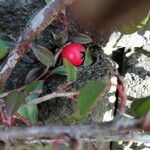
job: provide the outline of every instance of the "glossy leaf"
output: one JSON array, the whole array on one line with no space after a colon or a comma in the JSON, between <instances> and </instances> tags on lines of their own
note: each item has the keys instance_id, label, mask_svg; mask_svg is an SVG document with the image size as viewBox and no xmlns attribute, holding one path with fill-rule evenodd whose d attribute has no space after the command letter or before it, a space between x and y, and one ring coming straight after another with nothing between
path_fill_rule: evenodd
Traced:
<instances>
[{"instance_id":1,"label":"glossy leaf","mask_svg":"<svg viewBox=\"0 0 150 150\"><path fill-rule=\"evenodd\" d=\"M37 91L42 90L43 86L43 81L36 81L30 84L26 85L25 90L26 94L28 94L25 99L26 102L28 102L36 99L36 97L37 99L40 93Z\"/></svg>"},{"instance_id":2,"label":"glossy leaf","mask_svg":"<svg viewBox=\"0 0 150 150\"><path fill-rule=\"evenodd\" d=\"M42 74L44 69L42 68L37 67L35 68L34 68L28 72L28 74L26 76L25 80L25 84L31 83L31 82L35 80Z\"/></svg>"},{"instance_id":3,"label":"glossy leaf","mask_svg":"<svg viewBox=\"0 0 150 150\"><path fill-rule=\"evenodd\" d=\"M86 49L84 61L84 66L88 66L92 64L92 59L91 54L89 48L89 47Z\"/></svg>"},{"instance_id":4,"label":"glossy leaf","mask_svg":"<svg viewBox=\"0 0 150 150\"><path fill-rule=\"evenodd\" d=\"M39 80L41 81L35 81L29 84L25 85L25 92L29 93L34 92L35 92L42 89L43 87L43 81Z\"/></svg>"},{"instance_id":5,"label":"glossy leaf","mask_svg":"<svg viewBox=\"0 0 150 150\"><path fill-rule=\"evenodd\" d=\"M65 69L67 75L68 81L73 82L77 80L77 68L70 63L70 62L65 59L63 59L63 62Z\"/></svg>"},{"instance_id":6,"label":"glossy leaf","mask_svg":"<svg viewBox=\"0 0 150 150\"><path fill-rule=\"evenodd\" d=\"M77 43L86 44L93 42L93 41L90 36L89 36L85 34L79 34L79 36L73 38L72 41Z\"/></svg>"},{"instance_id":7,"label":"glossy leaf","mask_svg":"<svg viewBox=\"0 0 150 150\"><path fill-rule=\"evenodd\" d=\"M50 67L51 66L54 64L54 57L52 53L46 48L42 46L38 45L37 45L33 47L32 48L32 49L34 53L40 62L46 66Z\"/></svg>"},{"instance_id":8,"label":"glossy leaf","mask_svg":"<svg viewBox=\"0 0 150 150\"><path fill-rule=\"evenodd\" d=\"M104 92L106 88L106 83L102 81L98 80L94 80L96 81L91 81L86 84L80 91L80 94L77 100L77 109L80 115L81 116L85 116L93 105L94 105L98 97L100 97Z\"/></svg>"},{"instance_id":9,"label":"glossy leaf","mask_svg":"<svg viewBox=\"0 0 150 150\"><path fill-rule=\"evenodd\" d=\"M23 102L25 98L25 96L23 92L14 91L12 92L7 96L5 101L6 107L6 112L8 116L11 116L16 112Z\"/></svg>"},{"instance_id":10,"label":"glossy leaf","mask_svg":"<svg viewBox=\"0 0 150 150\"><path fill-rule=\"evenodd\" d=\"M22 116L28 120L33 124L36 124L38 120L38 109L37 104L34 104L25 106L19 108L18 113ZM36 82L35 82L27 86L29 87L26 87L26 90L30 92L33 91L31 92L39 90L43 87L43 83L42 81L38 82L40 81ZM32 93L25 98L26 102L34 100L34 99L38 98L39 94L37 93Z\"/></svg>"},{"instance_id":11,"label":"glossy leaf","mask_svg":"<svg viewBox=\"0 0 150 150\"><path fill-rule=\"evenodd\" d=\"M141 117L147 113L149 110L150 112L150 97L146 97L144 98L138 99L134 101L131 105L132 114L136 117Z\"/></svg>"},{"instance_id":12,"label":"glossy leaf","mask_svg":"<svg viewBox=\"0 0 150 150\"><path fill-rule=\"evenodd\" d=\"M5 57L8 52L8 47L0 38L0 60Z\"/></svg>"},{"instance_id":13,"label":"glossy leaf","mask_svg":"<svg viewBox=\"0 0 150 150\"><path fill-rule=\"evenodd\" d=\"M66 72L65 71L64 66L60 66L56 68L51 71L53 74L58 74L66 76Z\"/></svg>"},{"instance_id":14,"label":"glossy leaf","mask_svg":"<svg viewBox=\"0 0 150 150\"><path fill-rule=\"evenodd\" d=\"M38 119L38 109L37 105L33 104L34 105L30 105L24 106L20 108L19 107L18 113L22 116L30 121L33 125L37 123Z\"/></svg>"}]
</instances>

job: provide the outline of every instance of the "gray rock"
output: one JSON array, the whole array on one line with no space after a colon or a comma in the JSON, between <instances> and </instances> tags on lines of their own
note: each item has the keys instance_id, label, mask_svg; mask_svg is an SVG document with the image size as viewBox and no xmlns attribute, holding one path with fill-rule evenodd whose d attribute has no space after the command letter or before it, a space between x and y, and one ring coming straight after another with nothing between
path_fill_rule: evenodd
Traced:
<instances>
[{"instance_id":1,"label":"gray rock","mask_svg":"<svg viewBox=\"0 0 150 150\"><path fill-rule=\"evenodd\" d=\"M128 105L129 107L132 102L132 101L137 99L138 98L147 97L145 96L150 96L150 52L141 48L136 48L138 49L126 49L125 51L123 63L123 70L124 78L126 83L127 89L127 95L129 100L127 104L130 104ZM136 142L138 143L134 143L131 147L131 150L134 149L134 150L145 149L150 149L149 143L148 143ZM122 147L122 145L119 146L117 143L113 145L115 146L114 147L118 145L121 149ZM127 113L130 113L130 109L127 109ZM120 148L116 148L114 149L118 149Z\"/></svg>"},{"instance_id":2,"label":"gray rock","mask_svg":"<svg viewBox=\"0 0 150 150\"><path fill-rule=\"evenodd\" d=\"M131 98L139 98L143 97L150 96L150 60L150 52L146 51L141 48L135 50L127 49L125 52L123 67L124 74L124 78L126 82L127 86L127 95Z\"/></svg>"},{"instance_id":3,"label":"gray rock","mask_svg":"<svg viewBox=\"0 0 150 150\"><path fill-rule=\"evenodd\" d=\"M135 48L139 47L138 48L143 46L146 45L150 44L150 31L148 30L146 30L141 33L139 32L135 32L131 34L122 34L122 33L118 31L114 31L110 36L109 40L105 46L103 47L104 53L108 55L113 54L111 53L119 48L124 48L122 47L131 48Z\"/></svg>"}]
</instances>

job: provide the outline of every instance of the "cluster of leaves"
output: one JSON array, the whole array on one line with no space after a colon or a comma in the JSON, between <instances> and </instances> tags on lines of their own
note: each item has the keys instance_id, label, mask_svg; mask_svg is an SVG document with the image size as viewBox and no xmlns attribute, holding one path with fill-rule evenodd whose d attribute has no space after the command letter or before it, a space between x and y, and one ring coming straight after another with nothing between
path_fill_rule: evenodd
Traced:
<instances>
[{"instance_id":1,"label":"cluster of leaves","mask_svg":"<svg viewBox=\"0 0 150 150\"><path fill-rule=\"evenodd\" d=\"M39 91L42 90L44 81L37 81L36 79L38 78L39 74L40 68L33 68L27 75L25 81L26 85L25 85L23 90L21 90L21 91L17 89L12 91L5 97L5 101L6 109L7 116L12 117L16 112L26 119L30 121L32 124L36 124L38 120L37 121L38 108L36 104L30 105L28 105L29 102L34 100L39 97ZM51 72L53 74L59 74L67 76L68 82L74 82L77 80L77 76L78 68L72 65L71 63L64 59L63 61L63 65L55 67L55 56L46 48L40 45L32 45L32 50L39 61L45 66L49 68L52 67ZM87 44L92 42L92 39L88 36L83 34L79 34L79 36L72 39L73 42L79 42L77 43ZM8 48L9 48L8 44L8 40L4 40L4 37L0 39L1 58L5 57L5 56L8 52ZM84 65L90 65L92 62L92 60L89 47L87 47L85 58ZM55 35L53 40L58 42L58 37L58 36ZM64 34L62 34L62 37L59 36L59 39L60 38L64 38ZM7 36L5 36L5 39L7 39ZM66 40L62 41L66 43ZM83 100L79 100L79 104L81 101ZM80 111L81 111L82 107L81 109L79 105ZM89 106L86 108L89 109ZM78 99L82 99L81 97ZM62 42L61 39L60 42ZM60 43L57 44L60 45ZM85 95L81 96L84 97L84 96Z\"/></svg>"},{"instance_id":2,"label":"cluster of leaves","mask_svg":"<svg viewBox=\"0 0 150 150\"><path fill-rule=\"evenodd\" d=\"M36 104L30 105L25 105L29 102L37 98L41 92L43 87L43 81L37 81L33 82L24 86L24 89L22 91L16 90L11 91L7 96L5 99L6 109L6 115L9 117L11 117L17 112L23 117L30 121L32 124L36 124L37 122L38 109Z\"/></svg>"}]
</instances>

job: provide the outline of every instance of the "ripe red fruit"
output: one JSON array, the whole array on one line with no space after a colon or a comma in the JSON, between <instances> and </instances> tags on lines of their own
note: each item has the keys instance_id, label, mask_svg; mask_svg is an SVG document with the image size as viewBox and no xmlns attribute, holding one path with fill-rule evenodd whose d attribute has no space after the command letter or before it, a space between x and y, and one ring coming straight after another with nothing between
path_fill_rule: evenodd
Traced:
<instances>
[{"instance_id":1,"label":"ripe red fruit","mask_svg":"<svg viewBox=\"0 0 150 150\"><path fill-rule=\"evenodd\" d=\"M66 45L63 50L62 53L62 57L68 60L69 62L75 66L79 66L83 63L84 57L83 59L85 51L86 50L84 46L80 44L76 43L72 43L67 45Z\"/></svg>"}]
</instances>

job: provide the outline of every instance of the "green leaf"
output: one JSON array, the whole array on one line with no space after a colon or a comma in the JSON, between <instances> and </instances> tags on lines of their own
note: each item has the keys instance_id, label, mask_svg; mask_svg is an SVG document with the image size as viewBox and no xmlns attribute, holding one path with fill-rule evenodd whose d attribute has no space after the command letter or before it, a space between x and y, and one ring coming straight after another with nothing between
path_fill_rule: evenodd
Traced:
<instances>
[{"instance_id":1,"label":"green leaf","mask_svg":"<svg viewBox=\"0 0 150 150\"><path fill-rule=\"evenodd\" d=\"M29 84L25 86L25 92L28 94L30 94L26 96L25 101L28 102L33 100L37 98L38 98L39 94L38 91L41 90L42 90L43 86L43 81L36 81L34 82Z\"/></svg>"},{"instance_id":2,"label":"green leaf","mask_svg":"<svg viewBox=\"0 0 150 150\"><path fill-rule=\"evenodd\" d=\"M44 72L44 68L37 67L32 69L31 69L28 73L25 78L25 84L27 84L37 80L42 73Z\"/></svg>"},{"instance_id":3,"label":"green leaf","mask_svg":"<svg viewBox=\"0 0 150 150\"><path fill-rule=\"evenodd\" d=\"M80 91L80 94L77 101L77 111L79 112L80 116L85 116L93 105L94 105L98 97L99 97L103 94L106 89L106 83L102 81L98 80L94 81L91 81L84 86Z\"/></svg>"},{"instance_id":4,"label":"green leaf","mask_svg":"<svg viewBox=\"0 0 150 150\"><path fill-rule=\"evenodd\" d=\"M66 76L67 75L65 71L64 66L60 66L56 68L51 71L53 74L58 74Z\"/></svg>"},{"instance_id":5,"label":"green leaf","mask_svg":"<svg viewBox=\"0 0 150 150\"><path fill-rule=\"evenodd\" d=\"M85 116L81 116L78 110L76 111L72 114L68 116L67 115L65 119L67 123L69 122L70 123L75 122L73 123L78 122L80 122L84 120L85 118Z\"/></svg>"},{"instance_id":6,"label":"green leaf","mask_svg":"<svg viewBox=\"0 0 150 150\"><path fill-rule=\"evenodd\" d=\"M91 54L89 48L89 46L86 50L85 54L84 65L84 66L88 66L92 64L92 59Z\"/></svg>"},{"instance_id":7,"label":"green leaf","mask_svg":"<svg viewBox=\"0 0 150 150\"><path fill-rule=\"evenodd\" d=\"M63 59L63 63L65 68L66 74L67 72L67 77L69 82L73 82L77 80L77 68L70 63L70 62L65 59Z\"/></svg>"},{"instance_id":8,"label":"green leaf","mask_svg":"<svg viewBox=\"0 0 150 150\"><path fill-rule=\"evenodd\" d=\"M29 93L36 92L42 89L43 87L43 81L41 80L39 81L35 81L29 84L25 85L25 92Z\"/></svg>"},{"instance_id":9,"label":"green leaf","mask_svg":"<svg viewBox=\"0 0 150 150\"><path fill-rule=\"evenodd\" d=\"M33 125L37 124L38 118L38 109L37 105L33 104L34 105L30 105L24 106L20 108L19 107L18 113L25 118L30 121Z\"/></svg>"},{"instance_id":10,"label":"green leaf","mask_svg":"<svg viewBox=\"0 0 150 150\"><path fill-rule=\"evenodd\" d=\"M52 53L46 48L42 46L38 45L37 45L33 47L32 48L32 49L34 53L40 62L46 66L50 67L51 66L54 64L54 57Z\"/></svg>"},{"instance_id":11,"label":"green leaf","mask_svg":"<svg viewBox=\"0 0 150 150\"><path fill-rule=\"evenodd\" d=\"M89 36L85 34L79 34L79 36L73 38L72 41L77 43L86 44L93 42L93 41L90 36Z\"/></svg>"},{"instance_id":12,"label":"green leaf","mask_svg":"<svg viewBox=\"0 0 150 150\"><path fill-rule=\"evenodd\" d=\"M7 96L5 100L6 108L6 112L8 116L12 116L18 109L21 105L24 100L25 100L25 96L23 92L15 91L12 92Z\"/></svg>"},{"instance_id":13,"label":"green leaf","mask_svg":"<svg viewBox=\"0 0 150 150\"><path fill-rule=\"evenodd\" d=\"M5 57L8 52L8 47L0 38L0 60Z\"/></svg>"},{"instance_id":14,"label":"green leaf","mask_svg":"<svg viewBox=\"0 0 150 150\"><path fill-rule=\"evenodd\" d=\"M132 114L136 117L141 117L147 113L149 110L150 112L150 97L146 97L144 98L138 99L134 101L131 105Z\"/></svg>"}]
</instances>

